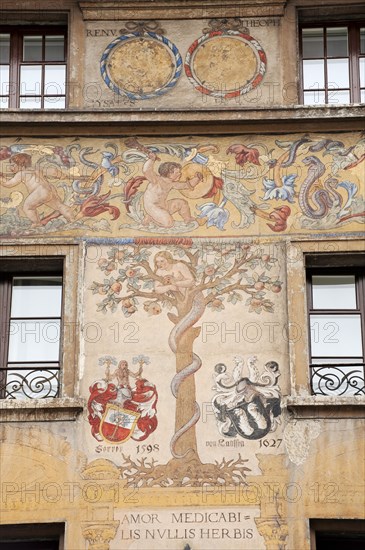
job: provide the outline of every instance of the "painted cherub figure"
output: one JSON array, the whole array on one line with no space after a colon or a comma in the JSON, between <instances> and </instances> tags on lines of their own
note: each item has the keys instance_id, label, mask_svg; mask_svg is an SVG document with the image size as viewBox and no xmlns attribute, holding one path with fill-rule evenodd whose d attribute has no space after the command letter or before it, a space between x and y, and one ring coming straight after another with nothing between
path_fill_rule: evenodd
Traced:
<instances>
[{"instance_id":1,"label":"painted cherub figure","mask_svg":"<svg viewBox=\"0 0 365 550\"><path fill-rule=\"evenodd\" d=\"M38 166L32 167L32 158L29 154L23 153L19 153L14 155L9 159L10 169L14 175L9 179L5 180L3 175L1 183L4 187L12 188L20 184L24 184L28 192L27 196L22 207L25 215L32 223L32 228L41 225L41 221L38 213L37 208L41 206L47 206L64 216L65 219L70 222L74 221L75 217L71 208L62 202L54 186L43 177Z\"/></svg>"},{"instance_id":2,"label":"painted cherub figure","mask_svg":"<svg viewBox=\"0 0 365 550\"><path fill-rule=\"evenodd\" d=\"M158 168L158 174L154 169L154 164L157 158L155 153L150 151L148 155L149 157L143 167L143 173L149 182L143 198L146 215L143 222L145 226L152 222L164 228L171 228L174 224L173 214L179 214L186 223L196 220L191 215L190 208L187 201L181 198L168 199L169 192L175 189L179 190L193 188L201 182L203 176L198 172L191 178L185 181L181 181L182 171L181 164L174 162L163 162Z\"/></svg>"}]
</instances>

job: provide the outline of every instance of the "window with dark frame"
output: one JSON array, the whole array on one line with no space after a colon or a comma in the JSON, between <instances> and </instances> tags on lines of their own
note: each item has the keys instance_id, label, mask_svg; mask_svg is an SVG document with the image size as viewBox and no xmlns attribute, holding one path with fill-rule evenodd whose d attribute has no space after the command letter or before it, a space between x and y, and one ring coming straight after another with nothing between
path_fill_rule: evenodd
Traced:
<instances>
[{"instance_id":1,"label":"window with dark frame","mask_svg":"<svg viewBox=\"0 0 365 550\"><path fill-rule=\"evenodd\" d=\"M346 549L357 550L362 550L365 545L365 520L361 519L310 519L310 528L311 550L342 550Z\"/></svg>"},{"instance_id":2,"label":"window with dark frame","mask_svg":"<svg viewBox=\"0 0 365 550\"><path fill-rule=\"evenodd\" d=\"M64 550L64 543L65 523L36 523L34 524L6 524L0 525L1 550L22 550L26 548L28 550Z\"/></svg>"},{"instance_id":3,"label":"window with dark frame","mask_svg":"<svg viewBox=\"0 0 365 550\"><path fill-rule=\"evenodd\" d=\"M364 267L340 267L339 266L311 268L307 270L307 293L309 320L310 342L310 363L311 387L313 395L329 395L358 396L365 395L365 272Z\"/></svg>"},{"instance_id":4,"label":"window with dark frame","mask_svg":"<svg viewBox=\"0 0 365 550\"><path fill-rule=\"evenodd\" d=\"M321 24L301 24L300 33L301 71L302 95L301 100L304 105L365 103L365 21L347 23L340 22Z\"/></svg>"},{"instance_id":5,"label":"window with dark frame","mask_svg":"<svg viewBox=\"0 0 365 550\"><path fill-rule=\"evenodd\" d=\"M6 26L0 28L0 108L5 109L9 108L32 109L62 109L66 108L67 50L67 32L66 27L20 27Z\"/></svg>"},{"instance_id":6,"label":"window with dark frame","mask_svg":"<svg viewBox=\"0 0 365 550\"><path fill-rule=\"evenodd\" d=\"M60 354L63 281L63 260L59 258L42 258L41 265L39 259L25 258L21 260L9 260L0 262L1 341L0 350L0 399L36 399L59 396L60 382Z\"/></svg>"}]
</instances>

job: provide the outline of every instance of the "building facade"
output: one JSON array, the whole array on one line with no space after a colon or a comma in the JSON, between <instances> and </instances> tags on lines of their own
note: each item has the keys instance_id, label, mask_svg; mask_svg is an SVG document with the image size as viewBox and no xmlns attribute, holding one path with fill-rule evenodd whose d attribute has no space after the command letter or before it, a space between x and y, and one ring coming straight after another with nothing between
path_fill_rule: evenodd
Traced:
<instances>
[{"instance_id":1,"label":"building facade","mask_svg":"<svg viewBox=\"0 0 365 550\"><path fill-rule=\"evenodd\" d=\"M1 308L0 389L1 471L0 537L11 547L111 550L193 550L361 548L364 543L365 278L365 14L363 1L265 0L68 1L56 3L51 0L1 2L0 288Z\"/></svg>"}]
</instances>

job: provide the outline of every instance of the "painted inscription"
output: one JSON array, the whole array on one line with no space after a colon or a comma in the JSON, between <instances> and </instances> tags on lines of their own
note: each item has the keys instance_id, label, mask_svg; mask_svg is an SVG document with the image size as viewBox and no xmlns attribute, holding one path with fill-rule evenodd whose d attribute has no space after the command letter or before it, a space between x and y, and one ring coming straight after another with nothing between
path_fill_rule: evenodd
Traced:
<instances>
[{"instance_id":1,"label":"painted inscription","mask_svg":"<svg viewBox=\"0 0 365 550\"><path fill-rule=\"evenodd\" d=\"M242 548L243 543L246 549L258 550L265 547L254 523L254 517L258 515L257 511L252 508L218 508L214 508L155 510L139 510L134 513L119 511L115 515L120 524L116 537L111 543L111 550L126 548L136 550L144 550L148 547L151 550L161 549L161 543L166 550L174 550L188 545L197 550L206 550L212 543L218 546L220 550L232 550Z\"/></svg>"},{"instance_id":2,"label":"painted inscription","mask_svg":"<svg viewBox=\"0 0 365 550\"><path fill-rule=\"evenodd\" d=\"M281 18L250 18L248 19L242 19L243 26L252 28L279 27L281 24ZM100 38L107 37L118 37L121 33L121 29L111 28L107 28L103 27L105 28L86 29L86 37Z\"/></svg>"}]
</instances>

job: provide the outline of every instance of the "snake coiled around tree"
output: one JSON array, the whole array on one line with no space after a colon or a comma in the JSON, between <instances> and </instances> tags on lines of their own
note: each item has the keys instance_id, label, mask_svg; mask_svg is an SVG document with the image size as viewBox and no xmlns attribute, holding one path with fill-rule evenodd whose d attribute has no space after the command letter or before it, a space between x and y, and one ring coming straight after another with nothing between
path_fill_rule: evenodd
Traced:
<instances>
[{"instance_id":1,"label":"snake coiled around tree","mask_svg":"<svg viewBox=\"0 0 365 550\"><path fill-rule=\"evenodd\" d=\"M174 354L176 355L178 344L184 333L196 323L202 316L206 307L205 300L203 293L199 292L194 296L191 308L187 314L178 322L171 332L169 338L169 345ZM177 441L193 426L197 423L200 417L200 408L196 400L194 404L195 410L191 418L180 428L176 431L171 440L170 446L171 452L174 458L183 458L194 449L189 449L183 454L178 454L175 449ZM193 353L193 357L192 362L175 375L171 383L171 391L176 399L180 386L186 378L194 374L200 369L202 363L200 358L197 354Z\"/></svg>"}]
</instances>

